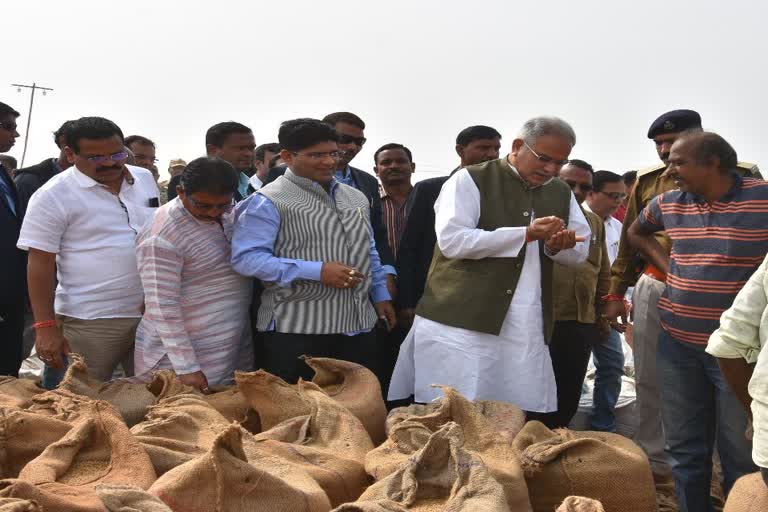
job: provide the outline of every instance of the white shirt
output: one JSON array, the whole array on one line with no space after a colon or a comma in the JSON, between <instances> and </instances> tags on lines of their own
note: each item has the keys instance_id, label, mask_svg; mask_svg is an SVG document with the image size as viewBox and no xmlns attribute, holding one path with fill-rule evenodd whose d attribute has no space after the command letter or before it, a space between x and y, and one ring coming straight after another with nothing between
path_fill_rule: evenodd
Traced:
<instances>
[{"instance_id":1,"label":"white shirt","mask_svg":"<svg viewBox=\"0 0 768 512\"><path fill-rule=\"evenodd\" d=\"M150 171L126 164L133 181L124 180L119 195L115 195L107 188L73 167L56 175L34 193L30 200L17 245L21 250L32 248L56 254L58 284L55 301L55 313L82 319L141 317L143 294L136 263L135 241L137 234L156 209L149 206L150 200L158 197L158 189Z\"/></svg>"},{"instance_id":2,"label":"white shirt","mask_svg":"<svg viewBox=\"0 0 768 512\"><path fill-rule=\"evenodd\" d=\"M254 190L254 191L258 191L263 185L262 181L258 178L258 177L255 173L249 178L249 183Z\"/></svg>"},{"instance_id":3,"label":"white shirt","mask_svg":"<svg viewBox=\"0 0 768 512\"><path fill-rule=\"evenodd\" d=\"M521 274L500 333L496 336L449 326L418 316L401 349L390 386L389 399L399 399L414 394L417 402L429 402L442 394L432 384L451 385L469 399L487 399L511 402L526 411L549 412L557 409L556 385L548 348L544 341L541 296L541 267L538 242L525 243L525 227L503 227L490 232L477 228L480 212L480 192L468 172L463 168L446 182L435 205L437 244L447 258L480 259L490 257L516 257L524 248L526 255ZM587 259L591 230L575 198L571 195L568 227L585 239L573 248L561 251L550 259L565 265L578 265Z\"/></svg>"},{"instance_id":4,"label":"white shirt","mask_svg":"<svg viewBox=\"0 0 768 512\"><path fill-rule=\"evenodd\" d=\"M605 234L606 238L606 242L610 265L613 264L618 254L620 240L622 228L622 222L612 216L608 216L604 221ZM594 213L589 207L589 206L585 200L582 204L584 210Z\"/></svg>"}]
</instances>

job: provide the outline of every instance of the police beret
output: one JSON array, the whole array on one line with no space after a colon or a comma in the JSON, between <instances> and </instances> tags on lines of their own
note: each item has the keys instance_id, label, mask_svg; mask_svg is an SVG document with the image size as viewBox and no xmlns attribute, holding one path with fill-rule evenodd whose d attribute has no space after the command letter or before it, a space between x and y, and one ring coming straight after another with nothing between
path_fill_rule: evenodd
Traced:
<instances>
[{"instance_id":1,"label":"police beret","mask_svg":"<svg viewBox=\"0 0 768 512\"><path fill-rule=\"evenodd\" d=\"M648 132L648 138L652 139L658 135L670 133L678 133L693 128L701 128L701 116L696 112L692 110L681 109L668 112L658 117L651 125Z\"/></svg>"}]
</instances>

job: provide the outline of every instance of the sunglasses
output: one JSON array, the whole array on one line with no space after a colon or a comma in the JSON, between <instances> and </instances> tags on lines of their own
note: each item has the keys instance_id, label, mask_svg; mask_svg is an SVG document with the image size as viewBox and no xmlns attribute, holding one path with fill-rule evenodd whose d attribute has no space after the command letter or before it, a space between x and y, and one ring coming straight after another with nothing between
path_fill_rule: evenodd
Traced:
<instances>
[{"instance_id":1,"label":"sunglasses","mask_svg":"<svg viewBox=\"0 0 768 512\"><path fill-rule=\"evenodd\" d=\"M308 152L304 153L296 152L292 152L290 153L296 156L302 156L307 157L313 160L321 160L327 157L329 157L334 160L339 160L341 157L341 151L332 151L330 152Z\"/></svg>"},{"instance_id":2,"label":"sunglasses","mask_svg":"<svg viewBox=\"0 0 768 512\"><path fill-rule=\"evenodd\" d=\"M353 143L361 147L364 145L367 139L364 137L356 137L349 135L337 133L338 137L338 143L345 144L351 144Z\"/></svg>"}]
</instances>

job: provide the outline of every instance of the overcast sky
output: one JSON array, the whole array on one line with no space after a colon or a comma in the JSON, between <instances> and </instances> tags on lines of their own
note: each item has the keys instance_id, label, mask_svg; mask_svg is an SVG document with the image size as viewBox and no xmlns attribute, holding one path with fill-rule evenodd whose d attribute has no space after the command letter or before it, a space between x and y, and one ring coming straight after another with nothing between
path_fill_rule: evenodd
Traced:
<instances>
[{"instance_id":1,"label":"overcast sky","mask_svg":"<svg viewBox=\"0 0 768 512\"><path fill-rule=\"evenodd\" d=\"M171 158L193 159L204 154L204 131L214 123L232 119L252 127L258 144L275 141L280 121L297 117L320 117L339 109L355 112L366 121L368 143L352 165L371 171L374 149L385 143L400 142L412 149L419 179L448 173L459 162L453 149L457 132L472 124L489 124L503 133L502 150L506 152L523 121L538 114L558 115L573 124L578 140L571 156L589 161L596 168L623 172L659 162L645 131L658 114L680 107L700 111L706 128L715 129L735 146L741 160L756 162L768 170L768 83L765 2L736 0L627 1L393 0L382 1L302 0L259 1L135 0L128 2L2 0L3 42L0 100L20 111L21 138L10 154L21 159L30 92L19 93L9 84L37 82L56 91L36 98L25 165L31 165L57 153L50 134L66 119L96 114L114 120L126 135L142 134L157 142L161 173Z\"/></svg>"}]
</instances>

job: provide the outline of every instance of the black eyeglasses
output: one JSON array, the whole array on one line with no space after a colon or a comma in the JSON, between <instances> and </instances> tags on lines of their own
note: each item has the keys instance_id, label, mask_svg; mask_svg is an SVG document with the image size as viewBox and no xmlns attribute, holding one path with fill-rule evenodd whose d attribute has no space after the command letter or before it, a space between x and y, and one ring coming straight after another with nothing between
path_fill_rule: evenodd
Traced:
<instances>
[{"instance_id":1,"label":"black eyeglasses","mask_svg":"<svg viewBox=\"0 0 768 512\"><path fill-rule=\"evenodd\" d=\"M364 145L367 140L365 137L356 137L349 135L337 133L338 137L338 143L345 144L349 144L353 143L361 147Z\"/></svg>"},{"instance_id":2,"label":"black eyeglasses","mask_svg":"<svg viewBox=\"0 0 768 512\"><path fill-rule=\"evenodd\" d=\"M92 163L99 164L103 163L107 161L113 161L115 162L127 160L129 155L126 151L122 151L109 155L101 155L86 157L84 157Z\"/></svg>"},{"instance_id":3,"label":"black eyeglasses","mask_svg":"<svg viewBox=\"0 0 768 512\"><path fill-rule=\"evenodd\" d=\"M582 191L589 192L593 190L593 185L587 184L575 183L563 180L569 185L569 187L574 191L577 187L581 189Z\"/></svg>"},{"instance_id":4,"label":"black eyeglasses","mask_svg":"<svg viewBox=\"0 0 768 512\"><path fill-rule=\"evenodd\" d=\"M569 159L561 160L556 160L546 155L540 155L534 150L529 146L527 142L523 141L525 146L530 150L539 161L545 164L550 163L554 163L557 168L560 168L569 163Z\"/></svg>"}]
</instances>

